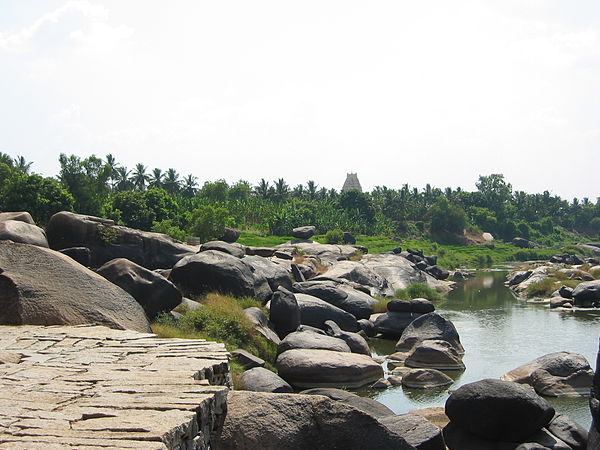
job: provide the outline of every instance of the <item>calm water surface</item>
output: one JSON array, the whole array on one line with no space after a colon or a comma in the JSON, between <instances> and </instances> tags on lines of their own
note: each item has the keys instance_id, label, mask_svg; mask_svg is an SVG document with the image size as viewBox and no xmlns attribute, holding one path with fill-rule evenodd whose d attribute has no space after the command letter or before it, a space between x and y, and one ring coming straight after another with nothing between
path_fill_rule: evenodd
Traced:
<instances>
[{"instance_id":1,"label":"calm water surface","mask_svg":"<svg viewBox=\"0 0 600 450\"><path fill-rule=\"evenodd\" d=\"M486 378L497 378L520 365L545 354L560 351L576 352L585 356L594 368L600 333L600 310L576 311L565 311L551 310L546 306L518 301L504 285L506 271L479 271L475 277L462 282L449 294L447 299L436 305L437 312L455 324L465 349L464 362L467 370L460 372L445 371L456 382L448 388L454 390L464 384ZM448 389L428 390L407 389L399 386L382 391L364 391L363 394L380 401L399 415L415 409L433 406L443 406L448 396ZM591 419L586 398L548 399L558 412L568 414L586 428L590 425ZM395 341L373 339L370 343L374 355L386 355L394 352Z\"/></svg>"}]
</instances>

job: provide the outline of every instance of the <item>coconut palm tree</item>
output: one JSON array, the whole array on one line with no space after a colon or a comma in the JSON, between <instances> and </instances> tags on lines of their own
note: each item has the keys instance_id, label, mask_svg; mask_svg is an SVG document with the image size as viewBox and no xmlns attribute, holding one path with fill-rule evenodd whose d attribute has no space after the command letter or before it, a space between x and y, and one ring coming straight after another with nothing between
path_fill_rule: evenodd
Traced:
<instances>
[{"instance_id":1,"label":"coconut palm tree","mask_svg":"<svg viewBox=\"0 0 600 450\"><path fill-rule=\"evenodd\" d=\"M149 187L152 188L161 188L163 184L163 179L165 175L160 168L154 168L152 172L149 176Z\"/></svg>"},{"instance_id":2,"label":"coconut palm tree","mask_svg":"<svg viewBox=\"0 0 600 450\"><path fill-rule=\"evenodd\" d=\"M195 194L197 190L197 180L199 179L191 174L188 174L183 180L183 184L182 191L183 195L189 198L193 197Z\"/></svg>"},{"instance_id":3,"label":"coconut palm tree","mask_svg":"<svg viewBox=\"0 0 600 450\"><path fill-rule=\"evenodd\" d=\"M318 186L314 181L310 180L307 183L306 191L310 199L313 200L316 198L317 194L317 188Z\"/></svg>"},{"instance_id":4,"label":"coconut palm tree","mask_svg":"<svg viewBox=\"0 0 600 450\"><path fill-rule=\"evenodd\" d=\"M120 166L115 169L115 189L118 191L123 191L132 189L133 185L130 179L131 172L124 166Z\"/></svg>"},{"instance_id":5,"label":"coconut palm tree","mask_svg":"<svg viewBox=\"0 0 600 450\"><path fill-rule=\"evenodd\" d=\"M172 194L179 192L180 186L179 175L174 168L169 168L166 173L163 183L163 188Z\"/></svg>"},{"instance_id":6,"label":"coconut palm tree","mask_svg":"<svg viewBox=\"0 0 600 450\"><path fill-rule=\"evenodd\" d=\"M270 190L269 189L269 182L267 181L263 178L264 179L261 179L259 183L254 189L256 195L264 199L268 199L269 197Z\"/></svg>"},{"instance_id":7,"label":"coconut palm tree","mask_svg":"<svg viewBox=\"0 0 600 450\"><path fill-rule=\"evenodd\" d=\"M141 191L145 190L146 184L149 180L149 176L146 173L146 166L140 163L138 163L133 173L131 180L136 188Z\"/></svg>"},{"instance_id":8,"label":"coconut palm tree","mask_svg":"<svg viewBox=\"0 0 600 450\"><path fill-rule=\"evenodd\" d=\"M288 196L290 191L289 185L287 184L283 178L279 178L275 183L275 197L277 201L281 201L285 200Z\"/></svg>"},{"instance_id":9,"label":"coconut palm tree","mask_svg":"<svg viewBox=\"0 0 600 450\"><path fill-rule=\"evenodd\" d=\"M23 156L19 156L15 158L14 157L13 163L14 167L20 172L24 174L28 174L31 166L34 163L30 162L27 162L25 158Z\"/></svg>"}]
</instances>

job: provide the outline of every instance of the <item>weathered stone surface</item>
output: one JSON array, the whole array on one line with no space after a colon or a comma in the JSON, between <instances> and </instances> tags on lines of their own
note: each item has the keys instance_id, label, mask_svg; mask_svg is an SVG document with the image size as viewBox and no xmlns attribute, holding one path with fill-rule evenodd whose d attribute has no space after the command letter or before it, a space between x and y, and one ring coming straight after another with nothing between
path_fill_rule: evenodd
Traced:
<instances>
[{"instance_id":1,"label":"weathered stone surface","mask_svg":"<svg viewBox=\"0 0 600 450\"><path fill-rule=\"evenodd\" d=\"M200 245L199 252L203 252L209 250L213 250L218 251L229 254L238 258L242 258L246 253L245 248L243 245L235 243L230 243L223 241L210 241Z\"/></svg>"},{"instance_id":2,"label":"weathered stone surface","mask_svg":"<svg viewBox=\"0 0 600 450\"><path fill-rule=\"evenodd\" d=\"M427 340L443 340L449 342L456 350L460 354L464 354L464 349L462 345L457 331L452 322L435 313L428 313L417 318L406 327L396 345L396 350L401 351L408 351L415 347L418 343Z\"/></svg>"},{"instance_id":3,"label":"weathered stone surface","mask_svg":"<svg viewBox=\"0 0 600 450\"><path fill-rule=\"evenodd\" d=\"M91 263L91 252L89 248L85 247L72 247L68 248L59 250L59 252L68 256L77 262L86 267L90 267Z\"/></svg>"},{"instance_id":4,"label":"weathered stone surface","mask_svg":"<svg viewBox=\"0 0 600 450\"><path fill-rule=\"evenodd\" d=\"M292 284L289 271L282 265L274 262L266 258L258 256L247 256L241 259L243 263L251 267L255 276L262 277L267 280L270 288L274 293L280 287L290 290L292 286Z\"/></svg>"},{"instance_id":5,"label":"weathered stone surface","mask_svg":"<svg viewBox=\"0 0 600 450\"><path fill-rule=\"evenodd\" d=\"M0 222L0 240L10 240L15 242L39 246L47 248L49 247L45 232L40 228L35 225L29 224L29 223L17 220L5 220Z\"/></svg>"},{"instance_id":6,"label":"weathered stone surface","mask_svg":"<svg viewBox=\"0 0 600 450\"><path fill-rule=\"evenodd\" d=\"M529 270L525 271L519 271L514 273L508 282L508 286L513 286L521 283L531 276L533 272L532 270Z\"/></svg>"},{"instance_id":7,"label":"weathered stone surface","mask_svg":"<svg viewBox=\"0 0 600 450\"><path fill-rule=\"evenodd\" d=\"M505 440L495 440L487 439L471 433L451 422L443 428L443 432L445 443L449 450L515 450L518 448L522 450L525 448L528 450L550 450L543 446L531 447L521 447L518 442L509 442Z\"/></svg>"},{"instance_id":8,"label":"weathered stone surface","mask_svg":"<svg viewBox=\"0 0 600 450\"><path fill-rule=\"evenodd\" d=\"M0 223L9 220L14 220L24 222L35 226L35 222L29 212L0 212Z\"/></svg>"},{"instance_id":9,"label":"weathered stone surface","mask_svg":"<svg viewBox=\"0 0 600 450\"><path fill-rule=\"evenodd\" d=\"M443 370L464 370L465 366L455 348L449 342L442 340L426 340L416 345L409 353L405 361L405 365L409 367L420 368L429 368Z\"/></svg>"},{"instance_id":10,"label":"weathered stone surface","mask_svg":"<svg viewBox=\"0 0 600 450\"><path fill-rule=\"evenodd\" d=\"M165 268L171 267L183 257L195 253L196 248L178 242L164 234L147 232L114 225L114 221L91 216L81 215L63 211L52 216L47 226L46 231L51 248L58 250L71 247L87 247L91 250L92 258L92 267L98 267L110 260L117 258L126 258L148 269Z\"/></svg>"},{"instance_id":11,"label":"weathered stone surface","mask_svg":"<svg viewBox=\"0 0 600 450\"><path fill-rule=\"evenodd\" d=\"M341 389L331 388L312 388L301 392L301 394L314 395L320 395L325 396L333 400L345 403L374 417L381 418L395 414L394 412L384 405L377 401L366 397L362 397L347 391Z\"/></svg>"},{"instance_id":12,"label":"weathered stone surface","mask_svg":"<svg viewBox=\"0 0 600 450\"><path fill-rule=\"evenodd\" d=\"M292 393L293 389L287 382L270 370L260 367L256 367L242 373L239 377L238 382L241 390L260 392L283 393Z\"/></svg>"},{"instance_id":13,"label":"weathered stone surface","mask_svg":"<svg viewBox=\"0 0 600 450\"><path fill-rule=\"evenodd\" d=\"M357 283L366 286L370 289L372 295L377 295L391 293L387 280L362 262L356 261L340 261L332 266L326 273L326 277L343 279Z\"/></svg>"},{"instance_id":14,"label":"weathered stone surface","mask_svg":"<svg viewBox=\"0 0 600 450\"><path fill-rule=\"evenodd\" d=\"M600 350L597 355L596 364L596 369L594 375L592 387L590 395L590 410L592 418L592 422L589 433L589 448L600 448Z\"/></svg>"},{"instance_id":15,"label":"weathered stone surface","mask_svg":"<svg viewBox=\"0 0 600 450\"><path fill-rule=\"evenodd\" d=\"M581 283L575 287L573 291L572 296L574 300L574 306L585 307L591 307L597 305L600 301L600 280L595 280Z\"/></svg>"},{"instance_id":16,"label":"weathered stone surface","mask_svg":"<svg viewBox=\"0 0 600 450\"><path fill-rule=\"evenodd\" d=\"M452 424L457 425L468 432L485 439L496 440L505 440L511 442L523 442L528 437L550 423L554 415L554 410L551 405L532 390L517 383L493 379L487 379L464 385L451 394L446 403L445 411Z\"/></svg>"},{"instance_id":17,"label":"weathered stone surface","mask_svg":"<svg viewBox=\"0 0 600 450\"><path fill-rule=\"evenodd\" d=\"M269 314L271 322L272 322L279 337L283 338L290 333L296 331L301 323L301 311L297 301L295 295L283 288L279 288L273 295L270 304L270 309Z\"/></svg>"},{"instance_id":18,"label":"weathered stone surface","mask_svg":"<svg viewBox=\"0 0 600 450\"><path fill-rule=\"evenodd\" d=\"M317 349L341 352L352 352L347 343L341 339L335 337L317 333L310 331L299 331L288 334L281 342L278 347L277 352L279 354L292 349Z\"/></svg>"},{"instance_id":19,"label":"weathered stone surface","mask_svg":"<svg viewBox=\"0 0 600 450\"><path fill-rule=\"evenodd\" d=\"M240 231L227 227L225 227L224 230L223 234L220 239L222 241L229 243L233 243L237 241L239 239L240 235Z\"/></svg>"},{"instance_id":20,"label":"weathered stone surface","mask_svg":"<svg viewBox=\"0 0 600 450\"><path fill-rule=\"evenodd\" d=\"M124 290L66 256L52 250L31 245L0 241L0 268L4 269L0 275L0 324L66 324L71 325L89 323L96 323L115 328L128 329L144 332L149 331L149 325L142 307Z\"/></svg>"},{"instance_id":21,"label":"weathered stone surface","mask_svg":"<svg viewBox=\"0 0 600 450\"><path fill-rule=\"evenodd\" d=\"M421 314L409 312L387 312L378 316L374 322L375 331L391 338L397 338L401 336L404 331L414 320L418 318Z\"/></svg>"},{"instance_id":22,"label":"weathered stone surface","mask_svg":"<svg viewBox=\"0 0 600 450\"><path fill-rule=\"evenodd\" d=\"M338 324L342 329L354 332L359 331L360 328L355 317L351 314L324 301L312 296L299 293L294 294L300 310L301 322L303 324L319 328L324 329L324 323L328 320L332 320Z\"/></svg>"},{"instance_id":23,"label":"weathered stone surface","mask_svg":"<svg viewBox=\"0 0 600 450\"><path fill-rule=\"evenodd\" d=\"M108 262L98 269L97 273L116 285L120 287L133 296L136 300L144 309L149 319L154 320L160 313L170 311L179 305L182 300L181 292L169 281L160 275L126 259L119 258Z\"/></svg>"},{"instance_id":24,"label":"weathered stone surface","mask_svg":"<svg viewBox=\"0 0 600 450\"><path fill-rule=\"evenodd\" d=\"M586 430L569 417L558 413L552 420L548 426L546 427L551 434L565 443L575 450L584 450L588 441L588 434Z\"/></svg>"},{"instance_id":25,"label":"weathered stone surface","mask_svg":"<svg viewBox=\"0 0 600 450\"><path fill-rule=\"evenodd\" d=\"M423 298L416 298L411 300L403 300L395 299L390 301L387 305L387 310L391 312L412 312L422 314L426 314L435 311L435 307L433 303L427 299Z\"/></svg>"},{"instance_id":26,"label":"weathered stone surface","mask_svg":"<svg viewBox=\"0 0 600 450\"><path fill-rule=\"evenodd\" d=\"M211 434L225 413L227 388L208 384L226 383L228 379L227 353L222 345L199 340L159 339L150 334L115 330L99 326L0 326L0 354L15 346L27 357L12 365L9 372L0 372L2 391L0 417L0 448L32 449L75 448L205 448L210 444Z\"/></svg>"},{"instance_id":27,"label":"weathered stone surface","mask_svg":"<svg viewBox=\"0 0 600 450\"><path fill-rule=\"evenodd\" d=\"M292 349L280 354L277 359L276 365L280 376L293 386L309 388L314 387L338 387L357 388L373 382L383 376L383 368L368 356L359 354L321 350Z\"/></svg>"},{"instance_id":28,"label":"weathered stone surface","mask_svg":"<svg viewBox=\"0 0 600 450\"><path fill-rule=\"evenodd\" d=\"M380 419L380 422L386 426L390 430L407 441L411 445L417 449L422 450L445 450L446 448L442 432L442 430L420 415L412 414L403 414L388 416Z\"/></svg>"},{"instance_id":29,"label":"weathered stone surface","mask_svg":"<svg viewBox=\"0 0 600 450\"><path fill-rule=\"evenodd\" d=\"M301 227L297 227L292 230L292 236L299 239L309 239L315 234L316 228L315 226L303 226Z\"/></svg>"},{"instance_id":30,"label":"weathered stone surface","mask_svg":"<svg viewBox=\"0 0 600 450\"><path fill-rule=\"evenodd\" d=\"M253 256L258 256L266 258L273 256L276 250L275 248L271 247L263 247L247 246L246 249L246 255Z\"/></svg>"},{"instance_id":31,"label":"weathered stone surface","mask_svg":"<svg viewBox=\"0 0 600 450\"><path fill-rule=\"evenodd\" d=\"M257 367L262 367L266 364L264 360L252 354L245 350L241 349L238 349L231 351L232 358L246 370L251 369Z\"/></svg>"},{"instance_id":32,"label":"weathered stone surface","mask_svg":"<svg viewBox=\"0 0 600 450\"><path fill-rule=\"evenodd\" d=\"M346 343L352 352L361 354L370 355L371 353L368 343L360 334L342 330L334 321L329 320L325 322L325 330L329 335L342 340Z\"/></svg>"},{"instance_id":33,"label":"weathered stone surface","mask_svg":"<svg viewBox=\"0 0 600 450\"><path fill-rule=\"evenodd\" d=\"M540 395L555 397L570 396L588 396L592 385L593 373L589 363L583 355L567 352L557 352L542 356L504 374L500 379L530 385Z\"/></svg>"},{"instance_id":34,"label":"weathered stone surface","mask_svg":"<svg viewBox=\"0 0 600 450\"><path fill-rule=\"evenodd\" d=\"M255 326L256 330L261 334L268 340L278 346L281 340L274 329L274 327L260 308L256 307L250 307L243 310L248 318L252 321Z\"/></svg>"},{"instance_id":35,"label":"weathered stone surface","mask_svg":"<svg viewBox=\"0 0 600 450\"><path fill-rule=\"evenodd\" d=\"M251 271L240 259L226 253L213 250L209 250L183 258L173 266L170 277L172 281L184 291L196 294L201 294L216 291L230 294L241 297L247 296L254 297L255 293L254 284L255 280Z\"/></svg>"},{"instance_id":36,"label":"weathered stone surface","mask_svg":"<svg viewBox=\"0 0 600 450\"><path fill-rule=\"evenodd\" d=\"M421 389L428 389L441 387L450 385L454 382L450 377L436 369L411 369L409 372L402 376L402 384L407 387Z\"/></svg>"},{"instance_id":37,"label":"weathered stone surface","mask_svg":"<svg viewBox=\"0 0 600 450\"><path fill-rule=\"evenodd\" d=\"M318 395L280 394L234 391L228 395L228 410L219 440L214 447L218 450L235 449L257 450L294 449L349 449L353 448L386 449L415 449L402 438L388 429L374 417L349 405Z\"/></svg>"}]
</instances>

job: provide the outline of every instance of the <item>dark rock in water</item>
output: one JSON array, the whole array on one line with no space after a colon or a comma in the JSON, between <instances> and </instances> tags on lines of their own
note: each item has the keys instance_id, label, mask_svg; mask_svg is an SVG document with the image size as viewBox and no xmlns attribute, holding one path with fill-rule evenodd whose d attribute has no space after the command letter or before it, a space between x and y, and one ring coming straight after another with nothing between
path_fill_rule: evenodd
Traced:
<instances>
[{"instance_id":1,"label":"dark rock in water","mask_svg":"<svg viewBox=\"0 0 600 450\"><path fill-rule=\"evenodd\" d=\"M357 321L361 329L361 331L363 331L367 337L374 337L376 334L374 324L371 320L367 319L360 319Z\"/></svg>"},{"instance_id":2,"label":"dark rock in water","mask_svg":"<svg viewBox=\"0 0 600 450\"><path fill-rule=\"evenodd\" d=\"M119 258L108 262L98 269L97 273L120 287L133 296L136 300L144 309L149 319L154 320L161 312L169 312L180 304L182 300L182 295L175 285L160 275L128 260L123 258Z\"/></svg>"},{"instance_id":3,"label":"dark rock in water","mask_svg":"<svg viewBox=\"0 0 600 450\"><path fill-rule=\"evenodd\" d=\"M592 418L592 426L591 424L588 440L588 449L600 448L600 350L597 355L596 364L596 370L594 375L589 404L590 404L590 410Z\"/></svg>"},{"instance_id":4,"label":"dark rock in water","mask_svg":"<svg viewBox=\"0 0 600 450\"><path fill-rule=\"evenodd\" d=\"M324 329L324 323L328 320L332 320L338 324L341 328L347 331L358 332L360 328L357 322L356 317L349 313L316 297L304 294L298 293L294 295L300 309L301 323L319 328Z\"/></svg>"},{"instance_id":5,"label":"dark rock in water","mask_svg":"<svg viewBox=\"0 0 600 450\"><path fill-rule=\"evenodd\" d=\"M371 354L369 346L366 340L359 334L342 330L333 320L329 320L324 323L325 327L325 330L329 335L342 340L347 344L353 353L358 353L367 355Z\"/></svg>"},{"instance_id":6,"label":"dark rock in water","mask_svg":"<svg viewBox=\"0 0 600 450\"><path fill-rule=\"evenodd\" d=\"M429 313L420 316L407 326L395 347L397 351L408 351L420 342L427 340L443 340L449 342L456 350L460 354L464 354L464 349L462 345L457 331L452 322L435 313Z\"/></svg>"},{"instance_id":7,"label":"dark rock in water","mask_svg":"<svg viewBox=\"0 0 600 450\"><path fill-rule=\"evenodd\" d=\"M446 447L441 429L436 426L420 415L414 414L404 414L400 415L394 415L385 417L379 420L389 429L405 439L410 445L419 450L445 450Z\"/></svg>"},{"instance_id":8,"label":"dark rock in water","mask_svg":"<svg viewBox=\"0 0 600 450\"><path fill-rule=\"evenodd\" d=\"M0 240L0 296L2 300L2 307L0 311L0 324L13 325L27 324L36 325L73 325L93 323L117 329L128 329L141 332L149 332L150 328L142 306L127 292L63 254L46 248Z\"/></svg>"},{"instance_id":9,"label":"dark rock in water","mask_svg":"<svg viewBox=\"0 0 600 450\"><path fill-rule=\"evenodd\" d=\"M341 389L331 388L314 388L302 391L299 394L314 395L320 395L325 396L333 400L345 403L376 418L382 418L388 416L395 416L395 413L387 407L375 400L366 397L362 397L347 391Z\"/></svg>"},{"instance_id":10,"label":"dark rock in water","mask_svg":"<svg viewBox=\"0 0 600 450\"><path fill-rule=\"evenodd\" d=\"M572 296L574 300L574 305L581 307L591 307L596 305L600 300L600 280L594 280L596 281L583 282L576 286L572 292Z\"/></svg>"},{"instance_id":11,"label":"dark rock in water","mask_svg":"<svg viewBox=\"0 0 600 450\"><path fill-rule=\"evenodd\" d=\"M516 238L513 238L512 243L516 247L525 249L532 248L534 247L532 243L528 240L523 238L518 237L514 237Z\"/></svg>"},{"instance_id":12,"label":"dark rock in water","mask_svg":"<svg viewBox=\"0 0 600 450\"><path fill-rule=\"evenodd\" d=\"M316 228L315 226L301 226L303 227L298 227L293 229L292 231L292 235L294 238L303 239L309 239L315 234Z\"/></svg>"},{"instance_id":13,"label":"dark rock in water","mask_svg":"<svg viewBox=\"0 0 600 450\"><path fill-rule=\"evenodd\" d=\"M268 340L276 345L279 345L280 339L276 332L275 332L273 324L269 321L261 309L257 307L250 307L243 310L246 315L252 322L255 326L256 330Z\"/></svg>"},{"instance_id":14,"label":"dark rock in water","mask_svg":"<svg viewBox=\"0 0 600 450\"><path fill-rule=\"evenodd\" d=\"M232 358L246 370L258 367L262 367L265 365L265 361L243 349L237 349L232 351L231 352Z\"/></svg>"},{"instance_id":15,"label":"dark rock in water","mask_svg":"<svg viewBox=\"0 0 600 450\"><path fill-rule=\"evenodd\" d=\"M368 319L373 312L373 306L377 301L369 295L351 288L340 283L336 283L332 281L309 281L307 282L293 284L294 291L316 297L350 313L357 318Z\"/></svg>"},{"instance_id":16,"label":"dark rock in water","mask_svg":"<svg viewBox=\"0 0 600 450\"><path fill-rule=\"evenodd\" d=\"M293 393L293 388L279 376L270 370L261 367L257 367L246 371L241 374L238 379L240 390L260 392L283 393Z\"/></svg>"},{"instance_id":17,"label":"dark rock in water","mask_svg":"<svg viewBox=\"0 0 600 450\"><path fill-rule=\"evenodd\" d=\"M251 270L238 258L223 252L212 250L208 250L197 254L185 257L172 267L171 280L184 291L199 295L210 292L218 292L227 293L239 297L255 297L255 279Z\"/></svg>"},{"instance_id":18,"label":"dark rock in water","mask_svg":"<svg viewBox=\"0 0 600 450\"><path fill-rule=\"evenodd\" d=\"M405 450L414 449L403 438L392 432L371 415L342 402L332 400L324 396L295 394L280 394L240 391L231 391L228 396L227 411L222 428L214 440L214 447L223 450L245 449L249 450L276 449L366 449L381 450L386 449Z\"/></svg>"},{"instance_id":19,"label":"dark rock in water","mask_svg":"<svg viewBox=\"0 0 600 450\"><path fill-rule=\"evenodd\" d=\"M411 303L409 300L393 299L387 303L386 307L388 311L393 312L413 312Z\"/></svg>"},{"instance_id":20,"label":"dark rock in water","mask_svg":"<svg viewBox=\"0 0 600 450\"><path fill-rule=\"evenodd\" d=\"M289 334L282 340L277 349L277 354L280 354L288 350L295 349L316 349L350 353L351 349L345 341L339 338L310 331L297 331Z\"/></svg>"},{"instance_id":21,"label":"dark rock in water","mask_svg":"<svg viewBox=\"0 0 600 450\"><path fill-rule=\"evenodd\" d=\"M230 243L222 241L210 241L202 244L199 249L199 252L205 252L203 251L213 250L223 252L229 254L238 258L244 257L246 253L245 247L239 244L235 243Z\"/></svg>"},{"instance_id":22,"label":"dark rock in water","mask_svg":"<svg viewBox=\"0 0 600 450\"><path fill-rule=\"evenodd\" d=\"M91 252L89 248L85 247L73 247L64 249L58 251L68 256L85 267L89 267L91 263Z\"/></svg>"},{"instance_id":23,"label":"dark rock in water","mask_svg":"<svg viewBox=\"0 0 600 450\"><path fill-rule=\"evenodd\" d=\"M303 273L302 272L299 268L297 264L291 264L291 272L293 277L296 282L305 282L306 280Z\"/></svg>"},{"instance_id":24,"label":"dark rock in water","mask_svg":"<svg viewBox=\"0 0 600 450\"><path fill-rule=\"evenodd\" d=\"M422 368L429 368L443 370L464 370L465 366L455 348L449 342L442 340L425 340L416 345L409 353L404 363L407 367Z\"/></svg>"},{"instance_id":25,"label":"dark rock in water","mask_svg":"<svg viewBox=\"0 0 600 450\"><path fill-rule=\"evenodd\" d=\"M231 228L225 227L224 232L222 236L219 240L229 243L233 243L237 241L238 240L240 236L240 232L237 230Z\"/></svg>"},{"instance_id":26,"label":"dark rock in water","mask_svg":"<svg viewBox=\"0 0 600 450\"><path fill-rule=\"evenodd\" d=\"M147 232L114 225L114 221L91 216L81 215L63 211L52 216L47 226L46 231L50 247L56 250L72 247L88 247L91 252L91 267L98 267L110 260L117 258L125 258L149 269L164 268L171 267L185 256L195 254L195 248L181 243L164 234Z\"/></svg>"},{"instance_id":27,"label":"dark rock in water","mask_svg":"<svg viewBox=\"0 0 600 450\"><path fill-rule=\"evenodd\" d=\"M299 306L295 296L290 292L282 288L281 288L273 294L270 304L270 319L274 326L276 331L280 338L283 338L290 333L295 332L301 322L301 314Z\"/></svg>"},{"instance_id":28,"label":"dark rock in water","mask_svg":"<svg viewBox=\"0 0 600 450\"><path fill-rule=\"evenodd\" d=\"M372 383L383 376L382 366L366 355L325 350L299 349L292 349L281 353L277 358L276 365L280 376L293 386L306 388L317 387L339 387L343 386L351 389L355 389Z\"/></svg>"},{"instance_id":29,"label":"dark rock in water","mask_svg":"<svg viewBox=\"0 0 600 450\"><path fill-rule=\"evenodd\" d=\"M436 369L412 369L402 377L402 384L409 388L426 389L439 388L437 387L447 386L453 383L453 380L448 376L442 372Z\"/></svg>"},{"instance_id":30,"label":"dark rock in water","mask_svg":"<svg viewBox=\"0 0 600 450\"><path fill-rule=\"evenodd\" d=\"M558 296L556 296L551 298L549 302L549 306L551 309L560 307L564 307L565 304L571 304L572 299L571 301L570 299Z\"/></svg>"},{"instance_id":31,"label":"dark rock in water","mask_svg":"<svg viewBox=\"0 0 600 450\"><path fill-rule=\"evenodd\" d=\"M449 271L439 266L435 265L434 266L430 266L426 268L426 272L433 276L435 278L439 280L444 280L448 278L449 276Z\"/></svg>"},{"instance_id":32,"label":"dark rock in water","mask_svg":"<svg viewBox=\"0 0 600 450\"><path fill-rule=\"evenodd\" d=\"M412 322L416 319L421 316L421 314L409 312L388 312L378 316L374 323L375 330L385 336L395 338L401 336L403 332L409 325Z\"/></svg>"},{"instance_id":33,"label":"dark rock in water","mask_svg":"<svg viewBox=\"0 0 600 450\"><path fill-rule=\"evenodd\" d=\"M24 222L35 226L35 222L29 212L0 212L0 223L8 220L12 220Z\"/></svg>"},{"instance_id":34,"label":"dark rock in water","mask_svg":"<svg viewBox=\"0 0 600 450\"><path fill-rule=\"evenodd\" d=\"M356 240L354 236L350 233L348 232L344 232L343 235L343 241L345 244L349 244L352 245L356 244Z\"/></svg>"},{"instance_id":35,"label":"dark rock in water","mask_svg":"<svg viewBox=\"0 0 600 450\"><path fill-rule=\"evenodd\" d=\"M23 221L15 220L5 220L0 222L0 240L9 240L14 242L33 245L47 248L49 247L45 232L41 228Z\"/></svg>"},{"instance_id":36,"label":"dark rock in water","mask_svg":"<svg viewBox=\"0 0 600 450\"><path fill-rule=\"evenodd\" d=\"M519 284L527 279L532 275L533 271L532 270L528 270L526 271L522 271L516 272L513 276L508 282L508 286L513 286Z\"/></svg>"},{"instance_id":37,"label":"dark rock in water","mask_svg":"<svg viewBox=\"0 0 600 450\"><path fill-rule=\"evenodd\" d=\"M564 298L568 299L572 299L573 297L573 288L566 286L561 286L558 291L559 295Z\"/></svg>"},{"instance_id":38,"label":"dark rock in water","mask_svg":"<svg viewBox=\"0 0 600 450\"><path fill-rule=\"evenodd\" d=\"M401 300L395 299L388 302L387 307L387 311L398 312L413 312L421 314L424 314L432 312L435 310L435 306L429 300L422 298L416 298L411 300Z\"/></svg>"},{"instance_id":39,"label":"dark rock in water","mask_svg":"<svg viewBox=\"0 0 600 450\"><path fill-rule=\"evenodd\" d=\"M588 362L584 356L576 353L564 352L554 352L540 357L504 374L500 379L530 385L540 395L555 397L571 396L588 396L592 383L593 372Z\"/></svg>"},{"instance_id":40,"label":"dark rock in water","mask_svg":"<svg viewBox=\"0 0 600 450\"><path fill-rule=\"evenodd\" d=\"M584 429L572 419L566 415L556 414L548 426L546 427L551 434L565 443L575 450L584 450L588 441L588 432Z\"/></svg>"},{"instance_id":41,"label":"dark rock in water","mask_svg":"<svg viewBox=\"0 0 600 450\"><path fill-rule=\"evenodd\" d=\"M550 450L543 446L523 447L519 446L519 442L511 442L486 439L471 433L451 422L443 428L443 434L445 443L449 450L516 450L517 448L531 450Z\"/></svg>"},{"instance_id":42,"label":"dark rock in water","mask_svg":"<svg viewBox=\"0 0 600 450\"><path fill-rule=\"evenodd\" d=\"M497 440L505 440L511 442L522 442L530 436L549 424L555 413L554 408L546 401L529 388L516 383L494 379L486 379L464 385L452 393L446 402L445 411L451 422L466 431L484 439Z\"/></svg>"}]
</instances>

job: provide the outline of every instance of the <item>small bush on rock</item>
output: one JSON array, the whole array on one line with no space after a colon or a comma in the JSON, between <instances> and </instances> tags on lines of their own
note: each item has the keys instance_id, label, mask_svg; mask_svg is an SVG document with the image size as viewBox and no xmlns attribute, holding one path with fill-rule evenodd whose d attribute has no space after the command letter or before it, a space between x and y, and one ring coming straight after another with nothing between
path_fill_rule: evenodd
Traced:
<instances>
[{"instance_id":1,"label":"small bush on rock","mask_svg":"<svg viewBox=\"0 0 600 450\"><path fill-rule=\"evenodd\" d=\"M325 235L325 237L326 243L331 244L339 244L343 242L343 231L338 229L328 231Z\"/></svg>"}]
</instances>

